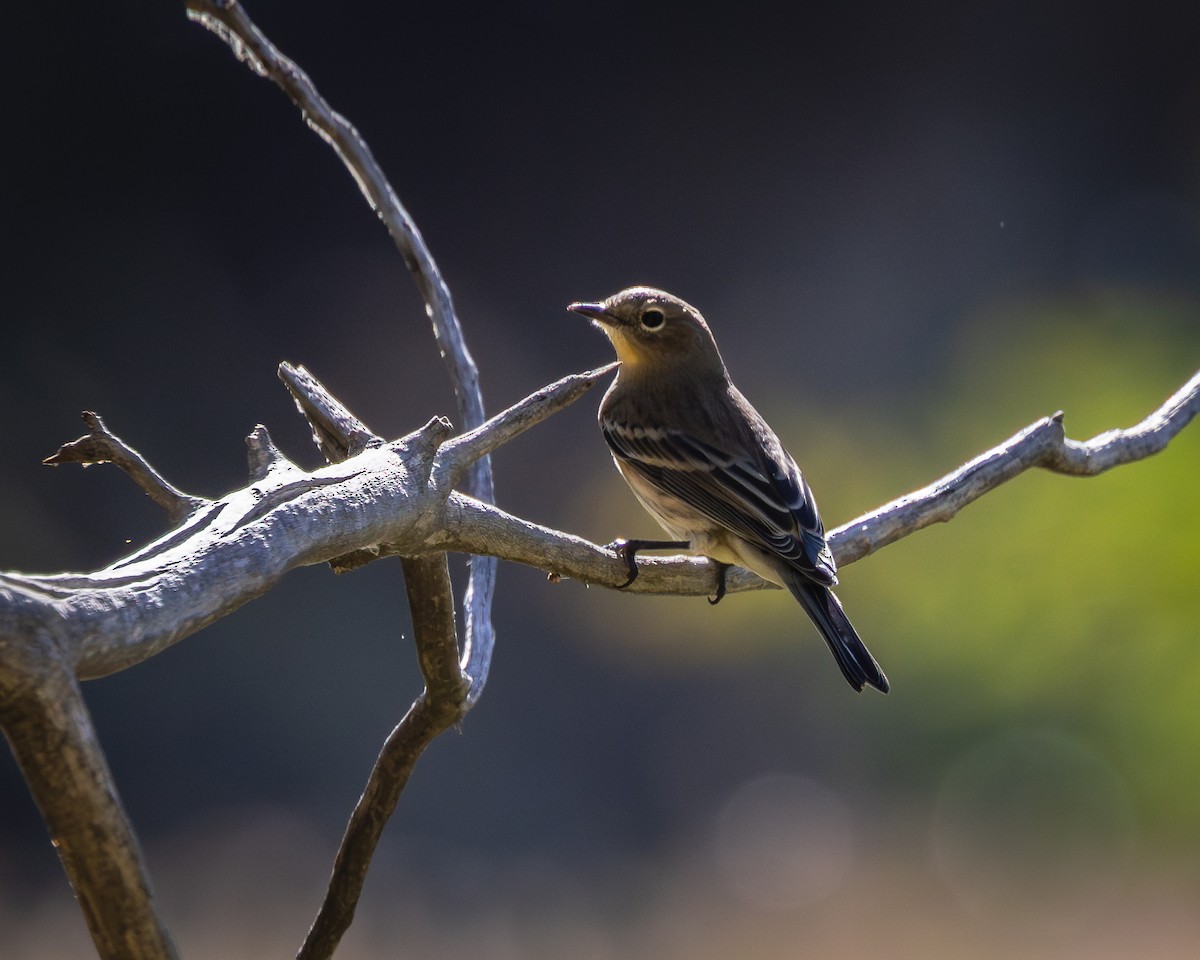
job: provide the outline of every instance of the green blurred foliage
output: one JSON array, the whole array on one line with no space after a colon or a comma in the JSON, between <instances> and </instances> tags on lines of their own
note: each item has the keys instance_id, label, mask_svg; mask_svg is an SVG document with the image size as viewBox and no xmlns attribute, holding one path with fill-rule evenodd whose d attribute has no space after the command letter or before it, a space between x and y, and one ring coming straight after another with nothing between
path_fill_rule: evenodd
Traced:
<instances>
[{"instance_id":1,"label":"green blurred foliage","mask_svg":"<svg viewBox=\"0 0 1200 960\"><path fill-rule=\"evenodd\" d=\"M961 752L994 734L1029 725L1065 730L1093 746L1123 778L1146 839L1200 839L1200 592L1195 584L1200 563L1200 432L1194 424L1158 456L1087 479L1030 471L967 507L953 522L924 530L843 571L840 596L894 684L890 697L846 698L822 645L781 591L732 597L719 607L665 597L614 604L605 591L593 591L587 603L605 643L637 662L748 661L784 648L793 655L779 668L796 671L805 697L829 698L836 722L858 728L890 786L927 794ZM996 307L988 322L969 325L973 339L952 349L944 381L915 391L938 398L920 411L899 404L768 416L810 475L829 528L933 480L1036 420L1062 408L1068 436L1078 440L1138 422L1190 377L1200 353L1192 305L1110 297L1103 312L1089 296L1077 301ZM637 535L654 528L613 476L600 476L582 498L598 498L583 515L619 519L608 533Z\"/></svg>"}]
</instances>

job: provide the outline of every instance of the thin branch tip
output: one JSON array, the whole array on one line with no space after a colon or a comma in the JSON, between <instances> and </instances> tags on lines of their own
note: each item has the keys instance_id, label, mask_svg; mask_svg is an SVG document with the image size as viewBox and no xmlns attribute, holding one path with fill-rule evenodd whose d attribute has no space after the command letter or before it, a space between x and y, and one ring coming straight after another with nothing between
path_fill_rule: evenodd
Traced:
<instances>
[{"instance_id":1,"label":"thin branch tip","mask_svg":"<svg viewBox=\"0 0 1200 960\"><path fill-rule=\"evenodd\" d=\"M431 455L448 442L454 436L454 424L445 416L438 415L431 418L415 432L391 442L390 446L398 452L411 453L415 444L426 450Z\"/></svg>"},{"instance_id":2,"label":"thin branch tip","mask_svg":"<svg viewBox=\"0 0 1200 960\"><path fill-rule=\"evenodd\" d=\"M274 470L282 466L290 465L290 461L281 452L273 441L264 425L258 424L246 438L249 475L252 482L263 480Z\"/></svg>"},{"instance_id":3,"label":"thin branch tip","mask_svg":"<svg viewBox=\"0 0 1200 960\"><path fill-rule=\"evenodd\" d=\"M277 366L277 374L290 393L297 408L309 423L314 442L329 463L342 461L384 441L375 434L339 400L306 368L284 361Z\"/></svg>"},{"instance_id":4,"label":"thin branch tip","mask_svg":"<svg viewBox=\"0 0 1200 960\"><path fill-rule=\"evenodd\" d=\"M105 463L112 463L128 475L140 489L165 510L173 523L177 523L208 501L180 491L161 476L140 453L107 428L101 416L93 411L83 411L81 417L90 432L83 436L62 445L56 453L44 459L42 464L55 467L72 462L85 467Z\"/></svg>"},{"instance_id":5,"label":"thin branch tip","mask_svg":"<svg viewBox=\"0 0 1200 960\"><path fill-rule=\"evenodd\" d=\"M444 455L438 469L448 487L457 487L468 470L477 462L520 435L573 403L591 389L619 364L612 362L601 367L581 373L571 374L537 390L493 417L480 426L461 435L446 444Z\"/></svg>"}]
</instances>

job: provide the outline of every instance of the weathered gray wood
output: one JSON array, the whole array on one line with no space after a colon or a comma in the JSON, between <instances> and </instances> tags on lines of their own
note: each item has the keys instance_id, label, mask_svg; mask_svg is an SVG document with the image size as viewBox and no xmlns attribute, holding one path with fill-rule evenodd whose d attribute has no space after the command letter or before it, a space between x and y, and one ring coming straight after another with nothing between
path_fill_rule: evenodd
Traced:
<instances>
[{"instance_id":1,"label":"weathered gray wood","mask_svg":"<svg viewBox=\"0 0 1200 960\"><path fill-rule=\"evenodd\" d=\"M342 844L328 896L302 952L307 958L328 957L349 923L378 836L425 745L469 710L486 682L494 641L490 615L496 557L537 566L552 575L613 587L626 580L624 562L604 547L525 521L493 506L489 453L591 388L611 367L562 380L486 423L478 375L445 283L418 230L355 128L323 100L306 74L266 39L234 0L188 0L188 13L226 41L246 65L277 83L303 112L306 121L342 158L414 275L455 390L464 433L457 437L442 417L391 444L376 438L302 370L281 369L329 460L346 462L304 472L281 455L261 426L247 440L250 481L217 501L191 496L172 486L94 415L87 415L89 434L59 451L49 463L114 461L166 510L174 526L168 534L100 571L46 576L0 573L0 720L62 858L102 958L172 958L175 950L156 912L149 877L78 688L78 680L118 671L156 654L266 591L296 566L326 561L343 570L388 555L402 555L426 689L388 738ZM948 520L969 503L1032 466L1085 477L1159 452L1196 414L1200 404L1200 373L1138 426L1080 442L1065 439L1060 415L1040 421L937 481L830 532L833 552L843 566L930 524ZM704 559L646 557L630 592L699 595L715 591L715 569ZM444 550L474 554L464 602L464 640L459 650ZM768 586L744 570L729 574L730 591Z\"/></svg>"},{"instance_id":2,"label":"weathered gray wood","mask_svg":"<svg viewBox=\"0 0 1200 960\"><path fill-rule=\"evenodd\" d=\"M54 649L52 640L32 645L0 632L0 723L34 799L42 813L100 957L133 960L174 960L177 952L159 916L140 846L118 797L117 790L69 659Z\"/></svg>"}]
</instances>

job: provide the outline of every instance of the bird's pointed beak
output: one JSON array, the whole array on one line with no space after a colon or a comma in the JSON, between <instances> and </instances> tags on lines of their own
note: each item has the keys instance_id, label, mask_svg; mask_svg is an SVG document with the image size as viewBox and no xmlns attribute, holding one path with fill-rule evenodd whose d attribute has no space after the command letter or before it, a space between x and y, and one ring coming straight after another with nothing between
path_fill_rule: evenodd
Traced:
<instances>
[{"instance_id":1,"label":"bird's pointed beak","mask_svg":"<svg viewBox=\"0 0 1200 960\"><path fill-rule=\"evenodd\" d=\"M606 305L602 302L575 302L568 305L568 310L602 323L612 325L616 319L608 312Z\"/></svg>"}]
</instances>

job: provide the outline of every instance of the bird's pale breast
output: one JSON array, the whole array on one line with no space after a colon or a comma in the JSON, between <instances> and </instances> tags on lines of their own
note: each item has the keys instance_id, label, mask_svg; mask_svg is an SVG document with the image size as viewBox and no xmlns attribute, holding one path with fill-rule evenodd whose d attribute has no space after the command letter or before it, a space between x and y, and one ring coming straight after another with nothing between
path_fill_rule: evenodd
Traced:
<instances>
[{"instance_id":1,"label":"bird's pale breast","mask_svg":"<svg viewBox=\"0 0 1200 960\"><path fill-rule=\"evenodd\" d=\"M712 521L683 501L663 491L618 458L614 456L616 466L643 507L654 517L673 539L690 541L689 551L693 554L710 558L718 562L747 568L770 582L783 585L781 577L777 571L778 561L767 552L756 548L738 536L716 525Z\"/></svg>"}]
</instances>

